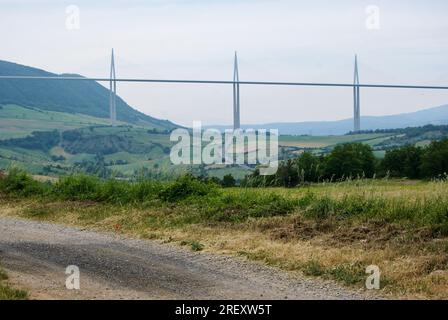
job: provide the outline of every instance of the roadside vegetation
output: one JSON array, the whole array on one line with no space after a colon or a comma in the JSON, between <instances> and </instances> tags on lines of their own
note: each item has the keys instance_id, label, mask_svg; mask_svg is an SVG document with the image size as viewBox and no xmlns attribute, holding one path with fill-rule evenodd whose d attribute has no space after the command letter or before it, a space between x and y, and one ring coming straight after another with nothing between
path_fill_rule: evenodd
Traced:
<instances>
[{"instance_id":1,"label":"roadside vegetation","mask_svg":"<svg viewBox=\"0 0 448 320\"><path fill-rule=\"evenodd\" d=\"M399 297L448 298L448 181L442 178L428 181L391 180L387 177L379 179L352 178L337 182L305 183L299 188L262 188L230 187L234 183L228 176L229 188L224 188L213 180L206 180L187 175L172 182L160 182L141 179L136 181L104 180L92 176L78 175L63 177L56 181L39 182L20 169L12 168L0 181L0 214L67 224L120 233L184 245L194 251L209 251L236 255L307 275L335 280L362 289L366 278L365 270L368 265L379 265L381 272L381 293Z\"/></svg>"},{"instance_id":2,"label":"roadside vegetation","mask_svg":"<svg viewBox=\"0 0 448 320\"><path fill-rule=\"evenodd\" d=\"M20 290L15 289L8 285L7 281L8 277L5 271L0 267L0 300L24 300L28 299L28 294L26 291Z\"/></svg>"}]
</instances>

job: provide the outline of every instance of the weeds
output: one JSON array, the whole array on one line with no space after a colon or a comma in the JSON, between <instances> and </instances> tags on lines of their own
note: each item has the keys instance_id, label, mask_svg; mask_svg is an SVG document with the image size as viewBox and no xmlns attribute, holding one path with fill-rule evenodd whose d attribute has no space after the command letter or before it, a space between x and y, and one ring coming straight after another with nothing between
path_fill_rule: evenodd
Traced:
<instances>
[{"instance_id":1,"label":"weeds","mask_svg":"<svg viewBox=\"0 0 448 320\"><path fill-rule=\"evenodd\" d=\"M186 246L189 245L192 251L199 252L197 251L202 251L204 249L204 245L199 242L194 240L190 241L186 240L184 240L180 242L181 247L182 246Z\"/></svg>"},{"instance_id":2,"label":"weeds","mask_svg":"<svg viewBox=\"0 0 448 320\"><path fill-rule=\"evenodd\" d=\"M344 283L348 285L352 285L361 284L365 281L366 277L365 270L366 266L359 262L344 264L338 265L332 268L329 268L325 273L325 277L339 281Z\"/></svg>"},{"instance_id":3,"label":"weeds","mask_svg":"<svg viewBox=\"0 0 448 320\"><path fill-rule=\"evenodd\" d=\"M302 266L302 270L305 275L312 276L322 276L325 272L325 270L319 262L315 260L310 260Z\"/></svg>"},{"instance_id":4,"label":"weeds","mask_svg":"<svg viewBox=\"0 0 448 320\"><path fill-rule=\"evenodd\" d=\"M5 271L0 267L0 300L24 300L28 299L28 293L25 291L12 288L6 283L5 282L8 278L8 277Z\"/></svg>"},{"instance_id":5,"label":"weeds","mask_svg":"<svg viewBox=\"0 0 448 320\"><path fill-rule=\"evenodd\" d=\"M190 244L191 250L194 251L202 251L204 249L204 245L200 243L197 241L192 241Z\"/></svg>"},{"instance_id":6,"label":"weeds","mask_svg":"<svg viewBox=\"0 0 448 320\"><path fill-rule=\"evenodd\" d=\"M215 185L207 183L200 181L196 178L190 175L186 175L176 180L174 183L172 183L167 185L160 191L158 195L161 200L169 202L174 202L186 199L190 197L202 197L207 195L215 191Z\"/></svg>"},{"instance_id":7,"label":"weeds","mask_svg":"<svg viewBox=\"0 0 448 320\"><path fill-rule=\"evenodd\" d=\"M88 201L115 204L149 205L154 207L175 206L188 209L188 213L172 218L178 224L189 224L207 221L216 223L223 222L241 223L249 219L264 218L287 215L295 211L300 211L305 218L320 222L325 221L368 220L382 220L388 223L396 223L409 226L413 228L429 227L434 237L448 235L448 198L446 193L439 193L432 196L415 199L403 197L388 198L377 194L352 194L353 183L341 183L339 196L325 194L319 195L309 190L299 198L290 197L270 192L256 192L251 189L240 188L237 192L226 192L212 183L202 181L190 175L183 176L171 183L165 183L143 180L133 182L116 180L102 180L98 178L84 175L75 175L64 177L54 184L38 182L24 172L13 167L6 176L0 179L0 192L12 196L30 196L52 198L57 200ZM35 209L34 212L27 212L31 216L45 215L44 210ZM447 187L447 182L433 182L437 188ZM365 191L372 187L371 183L362 186Z\"/></svg>"},{"instance_id":8,"label":"weeds","mask_svg":"<svg viewBox=\"0 0 448 320\"><path fill-rule=\"evenodd\" d=\"M14 167L9 170L8 174L0 179L0 190L7 194L15 196L25 196L40 195L44 194L48 186L44 183L39 182L35 180L25 172L15 167Z\"/></svg>"}]
</instances>

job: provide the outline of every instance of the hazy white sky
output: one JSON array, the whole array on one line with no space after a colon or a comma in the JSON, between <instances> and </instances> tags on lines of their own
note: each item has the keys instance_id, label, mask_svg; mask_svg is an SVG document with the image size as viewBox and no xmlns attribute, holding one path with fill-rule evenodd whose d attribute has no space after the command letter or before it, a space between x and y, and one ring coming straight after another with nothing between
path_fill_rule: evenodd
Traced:
<instances>
[{"instance_id":1,"label":"hazy white sky","mask_svg":"<svg viewBox=\"0 0 448 320\"><path fill-rule=\"evenodd\" d=\"M47 1L43 0L0 0L0 59L37 67L56 73L76 73L93 77L103 77L108 75L110 49L114 47L117 53L117 77L231 80L232 76L233 52L238 50L240 63L240 79L258 81L351 82L353 78L353 58L355 53L359 54L361 82L442 85L448 85L448 0L388 0L307 1L295 0L155 0L140 1L98 0ZM150 115L190 126L193 120L200 120L207 124L229 124L232 120L232 87L211 85L203 86L191 85L119 84L118 93L135 108ZM253 123L340 119L352 116L352 94L350 89L255 87L243 86L241 94L242 123ZM361 98L362 115L377 115L407 112L448 103L448 92L410 90L362 89ZM74 4L80 9L80 30L66 29L66 7ZM370 4L380 8L379 30L368 30L366 20L371 16L365 11Z\"/></svg>"}]
</instances>

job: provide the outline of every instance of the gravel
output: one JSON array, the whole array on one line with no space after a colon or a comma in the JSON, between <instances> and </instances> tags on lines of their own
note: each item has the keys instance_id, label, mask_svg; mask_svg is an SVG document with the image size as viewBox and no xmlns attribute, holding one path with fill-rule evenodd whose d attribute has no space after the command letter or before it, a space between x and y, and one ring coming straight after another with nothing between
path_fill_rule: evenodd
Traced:
<instances>
[{"instance_id":1,"label":"gravel","mask_svg":"<svg viewBox=\"0 0 448 320\"><path fill-rule=\"evenodd\" d=\"M113 234L93 232L59 225L11 218L0 218L0 257L2 264L8 272L13 283L30 291L32 298L39 299L272 299L370 299L374 297L361 290L357 291L341 287L335 283L316 279L311 279L243 259L200 252L192 252L178 246L152 241L133 239ZM77 265L80 270L80 290L68 290L65 286L66 276L65 272L68 265Z\"/></svg>"}]
</instances>

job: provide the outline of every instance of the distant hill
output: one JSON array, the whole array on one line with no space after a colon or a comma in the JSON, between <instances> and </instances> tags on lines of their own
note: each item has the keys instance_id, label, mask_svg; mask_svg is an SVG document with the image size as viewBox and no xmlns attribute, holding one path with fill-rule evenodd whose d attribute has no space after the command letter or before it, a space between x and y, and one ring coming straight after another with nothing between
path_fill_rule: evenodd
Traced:
<instances>
[{"instance_id":1,"label":"distant hill","mask_svg":"<svg viewBox=\"0 0 448 320\"><path fill-rule=\"evenodd\" d=\"M12 104L21 106L38 108L44 110L87 115L99 118L109 118L109 92L106 88L94 81L70 81L36 80L0 80L0 105ZM160 120L144 114L132 108L118 96L117 101L117 119L123 122L160 129L169 130L178 126L166 120ZM40 76L55 77L62 76L81 77L80 75L72 74L64 74L58 75L42 70L18 64L0 60L0 76Z\"/></svg>"},{"instance_id":2,"label":"distant hill","mask_svg":"<svg viewBox=\"0 0 448 320\"><path fill-rule=\"evenodd\" d=\"M423 110L411 113L407 113L387 116L365 116L361 118L361 125L363 130L389 129L424 126L429 124L438 125L448 124L448 105L444 105L437 107ZM353 130L353 119L345 119L340 121L314 122L280 123L269 123L261 125L243 125L242 128L248 128L259 129L263 128L268 129L278 129L281 135L340 135L345 134ZM230 128L230 126L208 126L222 130Z\"/></svg>"}]
</instances>

